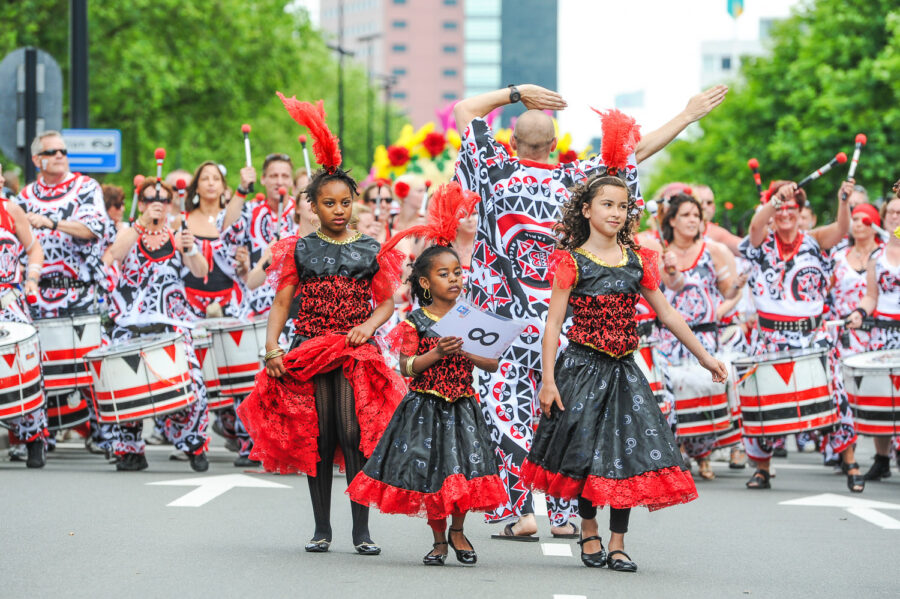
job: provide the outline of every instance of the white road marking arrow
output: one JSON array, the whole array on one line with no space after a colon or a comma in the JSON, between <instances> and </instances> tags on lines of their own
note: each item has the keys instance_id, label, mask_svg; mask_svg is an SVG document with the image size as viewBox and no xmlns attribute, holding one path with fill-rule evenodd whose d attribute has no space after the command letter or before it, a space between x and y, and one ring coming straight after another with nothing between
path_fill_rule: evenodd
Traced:
<instances>
[{"instance_id":1,"label":"white road marking arrow","mask_svg":"<svg viewBox=\"0 0 900 599\"><path fill-rule=\"evenodd\" d=\"M147 483L149 485L180 486L194 486L199 487L166 505L169 507L198 507L205 504L235 487L272 488L292 488L288 486L241 474L224 475L199 478L180 479Z\"/></svg>"},{"instance_id":2,"label":"white road marking arrow","mask_svg":"<svg viewBox=\"0 0 900 599\"><path fill-rule=\"evenodd\" d=\"M890 530L900 530L900 521L875 510L900 510L900 504L896 504L827 493L780 502L780 505L805 506L812 507L830 507L843 508L849 513L883 529Z\"/></svg>"}]
</instances>

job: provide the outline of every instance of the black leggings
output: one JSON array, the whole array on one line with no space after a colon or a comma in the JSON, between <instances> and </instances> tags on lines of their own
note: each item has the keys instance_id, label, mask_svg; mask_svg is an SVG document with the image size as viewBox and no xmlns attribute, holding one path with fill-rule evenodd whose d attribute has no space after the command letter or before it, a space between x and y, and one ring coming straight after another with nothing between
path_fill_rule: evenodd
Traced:
<instances>
[{"instance_id":1,"label":"black leggings","mask_svg":"<svg viewBox=\"0 0 900 599\"><path fill-rule=\"evenodd\" d=\"M616 533L623 534L627 532L631 508L622 509L610 508L610 523L609 528L611 532ZM578 499L578 506L579 514L582 519L594 519L597 514L597 508L588 500L580 496Z\"/></svg>"},{"instance_id":2,"label":"black leggings","mask_svg":"<svg viewBox=\"0 0 900 599\"><path fill-rule=\"evenodd\" d=\"M318 463L315 477L307 477L315 520L314 540L331 539L330 517L334 454L339 443L344 457L348 484L364 466L366 460L360 449L360 428L355 409L353 388L343 374L342 367L332 371L314 376L315 400L319 426L318 451L320 459ZM371 542L368 527L369 508L351 501L351 512L353 524L353 541L355 545L364 542Z\"/></svg>"}]
</instances>

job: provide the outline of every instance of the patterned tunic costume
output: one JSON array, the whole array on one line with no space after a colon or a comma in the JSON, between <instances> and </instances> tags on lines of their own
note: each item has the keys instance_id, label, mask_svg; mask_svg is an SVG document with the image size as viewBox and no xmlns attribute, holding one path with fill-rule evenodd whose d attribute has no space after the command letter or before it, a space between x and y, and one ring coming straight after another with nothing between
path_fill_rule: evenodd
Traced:
<instances>
[{"instance_id":1,"label":"patterned tunic costume","mask_svg":"<svg viewBox=\"0 0 900 599\"><path fill-rule=\"evenodd\" d=\"M501 474L509 495L508 503L486 517L494 522L533 512L532 497L520 480L521 464L530 449L538 407L536 397L541 378L541 342L551 288L549 259L556 242L552 229L559 217L562 204L569 199L569 188L603 166L599 158L553 166L511 157L500 143L496 142L485 119L475 118L465 132L455 174L463 188L478 193L482 199L478 206L478 221L470 280L470 300L483 309L529 323L522 335L502 356L497 373L480 373L477 388L485 418L491 427L501 464ZM548 512L553 526L563 525L574 511L569 502L559 502L548 496ZM632 156L624 176L632 193L640 198L635 160Z\"/></svg>"},{"instance_id":2,"label":"patterned tunic costume","mask_svg":"<svg viewBox=\"0 0 900 599\"><path fill-rule=\"evenodd\" d=\"M198 454L205 451L209 440L207 429L208 421L207 396L201 368L194 352L190 330L181 325L196 320L189 306L182 276L184 265L181 252L176 251L171 233L167 230L168 240L158 249L152 252L144 247L140 238L131 248L121 264L112 268L109 316L115 325L110 333L104 336L104 344L114 344L154 333L173 332L183 335L186 354L189 364L195 402L183 410L169 414L162 418L162 433L180 451ZM141 437L143 422L137 422L118 425L107 425L113 439L112 446L116 455L144 453L145 443Z\"/></svg>"},{"instance_id":3,"label":"patterned tunic costume","mask_svg":"<svg viewBox=\"0 0 900 599\"><path fill-rule=\"evenodd\" d=\"M12 286L18 279L19 260L25 250L15 233L15 223L6 208L4 199L0 203L0 299L4 303L9 302L0 312L0 321L32 324L30 312L22 294ZM4 421L4 425L8 426L17 439L24 444L47 436L47 420L45 407L42 407L25 415Z\"/></svg>"},{"instance_id":4,"label":"patterned tunic costume","mask_svg":"<svg viewBox=\"0 0 900 599\"><path fill-rule=\"evenodd\" d=\"M489 431L481 413L472 385L474 363L460 353L442 358L411 381L410 390L396 411L379 443L363 470L356 476L348 490L350 498L359 503L378 507L383 512L426 516L430 519L442 519L454 514L494 509L506 502L506 492L499 477L497 462ZM423 355L435 347L441 337L430 330L439 319L420 307L390 333L389 339L399 352L408 356Z\"/></svg>"},{"instance_id":5,"label":"patterned tunic costume","mask_svg":"<svg viewBox=\"0 0 900 599\"><path fill-rule=\"evenodd\" d=\"M381 353L372 342L353 347L346 344L346 332L370 318L372 305L391 297L395 281L386 281L391 273L382 272L376 257L380 245L373 239L360 234L344 242L336 242L316 232L301 239L293 237L282 240L273 247L273 262L267 272L277 289L296 284L300 308L295 317L295 337L291 350L282 358L286 373L279 378L269 377L264 369L257 376L255 389L236 411L255 442L250 459L259 460L267 471L286 473L302 472L316 477L318 462L330 463L335 456L320 454L318 445L319 429L316 399L317 376L335 372L342 373L352 387L359 432L358 448L341 447L343 453L357 449L366 457L370 456L405 392L403 381L387 366Z\"/></svg>"},{"instance_id":6,"label":"patterned tunic costume","mask_svg":"<svg viewBox=\"0 0 900 599\"><path fill-rule=\"evenodd\" d=\"M873 314L875 320L869 350L894 349L900 349L900 264L893 265L889 262L886 247L876 260L875 267L876 280L879 292L877 304Z\"/></svg>"},{"instance_id":7,"label":"patterned tunic costume","mask_svg":"<svg viewBox=\"0 0 900 599\"><path fill-rule=\"evenodd\" d=\"M566 499L584 498L594 505L622 509L645 506L653 510L696 499L697 491L689 472L685 467L673 436L647 382L631 354L639 347L634 308L642 288L657 289L656 254L648 250L623 249L623 259L618 265L610 265L581 248L561 258L556 280L561 288L571 288L569 307L573 314L573 324L566 334L570 344L558 357L555 371L557 387L565 409L561 412L554 404L549 418L542 418L535 434L532 448L522 468L523 479L530 488Z\"/></svg>"},{"instance_id":8,"label":"patterned tunic costume","mask_svg":"<svg viewBox=\"0 0 900 599\"><path fill-rule=\"evenodd\" d=\"M866 295L866 270L858 271L852 268L848 261L848 255L853 249L853 245L831 253L834 267L831 280L830 293L831 307L834 312L835 318L845 318L859 306L859 302ZM840 356L844 357L868 350L871 326L865 326L859 329L844 329L839 347Z\"/></svg>"},{"instance_id":9,"label":"patterned tunic costume","mask_svg":"<svg viewBox=\"0 0 900 599\"><path fill-rule=\"evenodd\" d=\"M244 299L248 292L235 270L235 254L238 247L247 243L247 219L239 218L223 231L225 211L221 210L217 216L216 227L221 233L216 237L195 236L199 244L201 252L207 260L210 269L208 275L202 279L195 277L186 268L184 275L187 297L192 310L198 318L206 318L206 309L212 302L218 302L222 307L224 317L243 318L247 310Z\"/></svg>"},{"instance_id":10,"label":"patterned tunic costume","mask_svg":"<svg viewBox=\"0 0 900 599\"><path fill-rule=\"evenodd\" d=\"M739 248L743 256L753 264L748 281L760 317L759 338L752 351L756 355L772 352L812 348L829 348L828 365L831 377L831 390L840 419L835 431L827 435L826 460L836 456L856 442L857 436L834 345L822 324L807 332L775 330L766 327L763 319L782 321L787 320L820 319L824 309L828 282L830 277L830 260L822 254L819 244L813 236L800 232L795 240L797 247L792 255L785 254L774 232L770 232L760 246L753 247L748 237L741 242ZM748 457L757 461L770 459L773 452L773 442L780 438L743 438Z\"/></svg>"}]
</instances>

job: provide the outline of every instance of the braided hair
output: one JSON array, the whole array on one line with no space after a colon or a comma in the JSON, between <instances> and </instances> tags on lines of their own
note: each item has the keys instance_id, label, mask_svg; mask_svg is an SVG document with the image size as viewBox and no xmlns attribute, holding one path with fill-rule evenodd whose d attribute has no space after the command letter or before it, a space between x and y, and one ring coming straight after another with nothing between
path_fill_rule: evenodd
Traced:
<instances>
[{"instance_id":1,"label":"braided hair","mask_svg":"<svg viewBox=\"0 0 900 599\"><path fill-rule=\"evenodd\" d=\"M445 253L449 253L459 260L459 256L455 250L448 246L438 245L432 245L425 249L418 257L412 265L411 272L407 280L410 286L411 295L416 298L421 306L431 305L433 298L429 297L425 298L425 290L420 284L419 279L423 277L428 278L435 259L438 256Z\"/></svg>"},{"instance_id":2,"label":"braided hair","mask_svg":"<svg viewBox=\"0 0 900 599\"><path fill-rule=\"evenodd\" d=\"M621 178L604 173L597 173L586 180L577 184L572 188L570 198L562 207L562 215L555 228L560 237L558 243L559 247L566 250L573 250L584 244L590 236L590 224L583 214L583 207L590 204L602 188L606 186L617 187L625 190L628 197L627 216L624 224L617 234L617 243L631 248L636 252L640 246L634 241L633 236L640 219L640 211L637 207L637 202L626 184Z\"/></svg>"},{"instance_id":3,"label":"braided hair","mask_svg":"<svg viewBox=\"0 0 900 599\"><path fill-rule=\"evenodd\" d=\"M339 167L332 170L322 168L315 172L305 190L308 200L311 204L317 201L321 188L326 184L333 181L338 181L344 183L349 189L354 199L358 194L358 189L357 182L345 171Z\"/></svg>"}]
</instances>

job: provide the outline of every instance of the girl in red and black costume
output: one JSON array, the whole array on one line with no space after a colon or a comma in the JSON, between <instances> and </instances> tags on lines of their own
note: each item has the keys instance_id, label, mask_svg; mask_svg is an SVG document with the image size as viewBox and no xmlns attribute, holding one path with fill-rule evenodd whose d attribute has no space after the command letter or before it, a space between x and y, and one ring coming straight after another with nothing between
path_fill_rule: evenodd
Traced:
<instances>
[{"instance_id":1,"label":"girl in red and black costume","mask_svg":"<svg viewBox=\"0 0 900 599\"><path fill-rule=\"evenodd\" d=\"M660 320L719 382L727 377L726 367L705 350L679 314L667 302L659 288L656 253L636 246L631 234L641 214L625 182L618 177L598 174L577 185L562 210L560 247L553 257L556 270L542 347L543 385L539 397L543 414L521 474L527 486L556 497L577 499L582 520L581 559L586 566L633 572L638 567L623 550L631 507L645 506L652 510L691 501L697 497L696 487L683 462L675 440L647 382L632 355L639 342L634 312L640 295L644 295ZM596 519L596 507L610 506L610 554L603 549ZM572 324L566 334L569 344L556 360L560 332L568 310L572 311ZM605 163L613 174L626 163L613 155ZM623 147L623 158L629 154L629 148Z\"/></svg>"},{"instance_id":2,"label":"girl in red and black costume","mask_svg":"<svg viewBox=\"0 0 900 599\"><path fill-rule=\"evenodd\" d=\"M475 564L478 556L462 530L467 511L491 511L506 502L506 491L500 477L491 437L472 385L474 367L493 372L498 368L498 360L475 356L461 350L462 340L458 337L439 337L431 327L452 309L463 288L463 273L458 255L449 246L455 238L460 220L472 212L480 197L470 193L466 198L457 182L438 189L430 201L428 225L414 227L403 233L436 242L421 253L413 265L408 283L420 306L391 332L387 340L400 355L401 371L411 377L410 389L365 467L352 482L347 494L356 502L379 507L382 512L427 516L434 535L433 550L423 558L424 565L443 565L447 555L446 518L452 517L449 541L460 563ZM400 240L396 235L384 248L389 249Z\"/></svg>"},{"instance_id":3,"label":"girl in red and black costume","mask_svg":"<svg viewBox=\"0 0 900 599\"><path fill-rule=\"evenodd\" d=\"M339 445L349 481L361 470L367 456L371 454L405 392L403 381L387 366L379 349L370 341L376 329L390 317L402 259L392 253L379 257L378 241L347 229L356 192L356 183L340 168L341 156L337 141L325 124L324 108L278 94L295 121L309 128L314 140L313 149L322 169L315 173L307 188L308 199L320 221L320 229L300 240L295 236L281 240L273 246L273 262L268 271L276 296L268 317L266 369L257 376L256 387L238 409L238 414L255 442L251 459L259 460L267 471L307 473L316 527L312 540L304 547L309 552L328 552L332 539L330 512L333 463ZM381 550L369 538L368 508L352 502L353 544L360 555L377 555ZM277 345L295 295L299 296L292 347L287 353Z\"/></svg>"}]
</instances>

